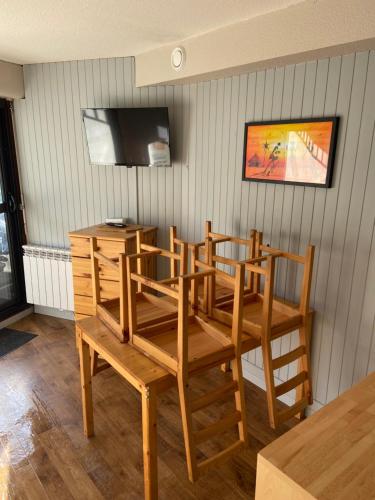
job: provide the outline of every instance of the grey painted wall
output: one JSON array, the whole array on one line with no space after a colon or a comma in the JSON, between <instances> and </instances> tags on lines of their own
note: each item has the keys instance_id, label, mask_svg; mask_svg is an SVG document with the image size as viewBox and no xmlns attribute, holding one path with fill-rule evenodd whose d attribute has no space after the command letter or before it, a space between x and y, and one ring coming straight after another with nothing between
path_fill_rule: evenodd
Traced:
<instances>
[{"instance_id":1,"label":"grey painted wall","mask_svg":"<svg viewBox=\"0 0 375 500\"><path fill-rule=\"evenodd\" d=\"M135 218L137 211L137 192L136 169L89 166L80 116L80 107L169 105L175 161L172 169L138 169L139 221L161 227L160 244L166 243L164 227L176 223L182 237L192 241L201 239L204 219L213 219L215 230L245 236L251 227L265 231L265 241L293 252L303 252L310 240L316 247L311 304L317 310L313 336L313 367L316 405L324 404L375 368L374 314L375 298L374 216L375 170L374 121L375 113L375 52L363 52L191 85L165 86L138 89L133 86L134 70L132 59L95 60L25 66L26 100L15 102L15 113L29 242L51 246L68 246L67 231L100 222L107 216L122 215ZM310 117L337 114L341 119L332 190L242 182L241 175L244 121L251 120ZM298 294L297 284L300 273L295 268L283 266L277 272L278 293L291 298ZM250 377L260 377L262 364L260 351L246 355L245 370ZM274 344L275 353L285 352L297 339L292 335ZM283 381L293 373L293 368L279 370L278 376Z\"/></svg>"}]
</instances>

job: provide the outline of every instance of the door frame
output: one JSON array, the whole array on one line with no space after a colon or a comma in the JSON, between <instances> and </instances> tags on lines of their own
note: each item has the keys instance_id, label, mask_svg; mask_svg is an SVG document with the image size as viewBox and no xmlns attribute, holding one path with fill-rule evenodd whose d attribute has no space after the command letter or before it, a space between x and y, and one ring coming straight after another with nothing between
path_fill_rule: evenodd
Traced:
<instances>
[{"instance_id":1,"label":"door frame","mask_svg":"<svg viewBox=\"0 0 375 500\"><path fill-rule=\"evenodd\" d=\"M13 107L13 103L5 99L0 99L0 160L2 169L0 164L0 174L3 185L4 202L0 206L2 212L7 211L8 245L14 279L15 288L17 296L14 302L0 310L0 321L6 319L10 316L19 312L28 307L26 300L25 280L23 262L23 254L22 247L26 242L21 191L20 186L19 175L15 142L12 111ZM8 212L11 207L12 213Z\"/></svg>"}]
</instances>

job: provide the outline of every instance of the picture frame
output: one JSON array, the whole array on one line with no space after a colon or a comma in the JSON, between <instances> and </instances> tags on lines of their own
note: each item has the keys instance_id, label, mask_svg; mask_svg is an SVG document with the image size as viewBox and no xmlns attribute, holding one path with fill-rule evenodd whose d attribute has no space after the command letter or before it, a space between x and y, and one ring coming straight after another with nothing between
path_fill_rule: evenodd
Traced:
<instances>
[{"instance_id":1,"label":"picture frame","mask_svg":"<svg viewBox=\"0 0 375 500\"><path fill-rule=\"evenodd\" d=\"M266 121L245 122L242 180L247 181L297 185L327 188L331 187L339 121L339 117L328 117Z\"/></svg>"}]
</instances>

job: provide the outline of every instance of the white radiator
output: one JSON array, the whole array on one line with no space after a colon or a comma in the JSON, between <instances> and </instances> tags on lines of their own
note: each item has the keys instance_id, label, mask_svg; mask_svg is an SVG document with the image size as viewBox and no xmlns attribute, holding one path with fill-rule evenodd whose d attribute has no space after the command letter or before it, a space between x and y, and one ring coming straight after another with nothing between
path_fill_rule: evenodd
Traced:
<instances>
[{"instance_id":1,"label":"white radiator","mask_svg":"<svg viewBox=\"0 0 375 500\"><path fill-rule=\"evenodd\" d=\"M73 292L72 271L71 256L70 251L62 249L47 248L29 245L25 245L23 248L24 253L23 258L24 266L27 302L34 305L45 306L70 311L74 310Z\"/></svg>"}]
</instances>

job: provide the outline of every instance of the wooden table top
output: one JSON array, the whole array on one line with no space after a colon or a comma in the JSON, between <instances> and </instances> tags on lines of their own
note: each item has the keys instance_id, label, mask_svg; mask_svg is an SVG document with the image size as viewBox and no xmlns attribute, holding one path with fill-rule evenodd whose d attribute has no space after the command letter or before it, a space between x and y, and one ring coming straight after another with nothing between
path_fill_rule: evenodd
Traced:
<instances>
[{"instance_id":1,"label":"wooden table top","mask_svg":"<svg viewBox=\"0 0 375 500\"><path fill-rule=\"evenodd\" d=\"M314 498L332 500L339 499L366 499L375 498L375 371L352 388L265 448L260 452L259 461L264 459L277 468L278 472L286 476Z\"/></svg>"},{"instance_id":2,"label":"wooden table top","mask_svg":"<svg viewBox=\"0 0 375 500\"><path fill-rule=\"evenodd\" d=\"M95 237L103 239L116 240L120 240L120 241L135 237L135 232L141 228L145 232L153 231L158 228L154 226L141 225L129 224L123 228L119 227L109 226L105 224L99 224L74 231L69 232L69 237L82 237L86 238L91 237Z\"/></svg>"},{"instance_id":3,"label":"wooden table top","mask_svg":"<svg viewBox=\"0 0 375 500\"><path fill-rule=\"evenodd\" d=\"M143 390L146 386L156 386L165 389L175 384L176 380L168 371L128 344L118 342L119 341L105 324L93 315L92 317L83 319L76 322L76 326L80 329L84 340L92 347L117 371L135 387L139 390Z\"/></svg>"}]
</instances>

